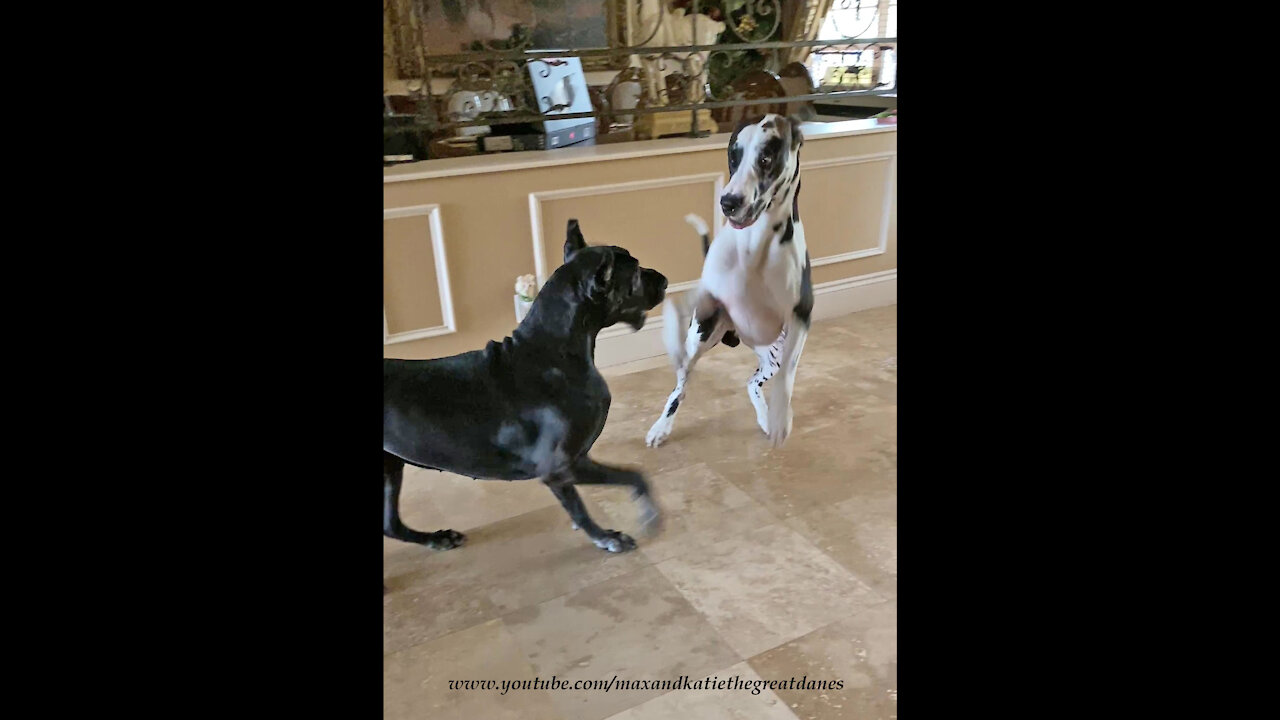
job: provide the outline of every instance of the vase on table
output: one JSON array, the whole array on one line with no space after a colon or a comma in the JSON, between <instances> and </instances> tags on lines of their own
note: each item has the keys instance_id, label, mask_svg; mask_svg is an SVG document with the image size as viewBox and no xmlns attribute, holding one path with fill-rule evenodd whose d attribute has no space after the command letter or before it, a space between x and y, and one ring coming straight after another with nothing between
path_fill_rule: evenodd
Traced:
<instances>
[{"instance_id":1,"label":"vase on table","mask_svg":"<svg viewBox=\"0 0 1280 720\"><path fill-rule=\"evenodd\" d=\"M521 323L531 308L537 292L536 281L532 273L518 277L515 286L515 293L513 297L515 313L517 324Z\"/></svg>"}]
</instances>

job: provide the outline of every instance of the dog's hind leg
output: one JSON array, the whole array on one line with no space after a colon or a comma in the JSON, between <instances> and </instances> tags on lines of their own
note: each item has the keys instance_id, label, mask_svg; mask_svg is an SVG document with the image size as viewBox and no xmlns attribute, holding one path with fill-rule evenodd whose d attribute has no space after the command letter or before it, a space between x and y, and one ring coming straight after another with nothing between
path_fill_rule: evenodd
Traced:
<instances>
[{"instance_id":1,"label":"dog's hind leg","mask_svg":"<svg viewBox=\"0 0 1280 720\"><path fill-rule=\"evenodd\" d=\"M622 552L631 550L636 547L635 541L627 535L617 531L604 529L597 525L588 514L579 494L573 486L576 478L569 472L554 473L543 480L569 514L574 524L585 532L595 545L610 552Z\"/></svg>"},{"instance_id":2,"label":"dog's hind leg","mask_svg":"<svg viewBox=\"0 0 1280 720\"><path fill-rule=\"evenodd\" d=\"M646 437L646 444L650 447L657 447L669 437L673 429L675 416L679 406L684 397L686 382L700 356L719 342L729 328L729 324L722 308L714 305L714 298L705 298L705 307L700 307L691 320L685 342L683 357L676 371L677 379L676 387L665 402L663 413L652 426Z\"/></svg>"},{"instance_id":3,"label":"dog's hind leg","mask_svg":"<svg viewBox=\"0 0 1280 720\"><path fill-rule=\"evenodd\" d=\"M583 456L571 467L575 484L625 485L632 488L632 499L636 501L639 507L639 521L642 528L649 533L655 533L660 526L661 514L653 499L646 479L640 472L603 465Z\"/></svg>"},{"instance_id":4,"label":"dog's hind leg","mask_svg":"<svg viewBox=\"0 0 1280 720\"><path fill-rule=\"evenodd\" d=\"M432 549L445 550L460 546L465 540L465 536L453 530L442 530L434 532L422 532L411 529L404 525L400 518L398 504L403 476L404 461L389 453L384 452L384 535L397 540L424 545Z\"/></svg>"},{"instance_id":5,"label":"dog's hind leg","mask_svg":"<svg viewBox=\"0 0 1280 720\"><path fill-rule=\"evenodd\" d=\"M780 367L779 356L781 352L785 335L783 335L770 347L754 348L758 358L758 367L747 383L748 394L756 412L758 424L765 434L769 434L768 421L768 407L764 397L762 388L765 382L769 381Z\"/></svg>"}]
</instances>

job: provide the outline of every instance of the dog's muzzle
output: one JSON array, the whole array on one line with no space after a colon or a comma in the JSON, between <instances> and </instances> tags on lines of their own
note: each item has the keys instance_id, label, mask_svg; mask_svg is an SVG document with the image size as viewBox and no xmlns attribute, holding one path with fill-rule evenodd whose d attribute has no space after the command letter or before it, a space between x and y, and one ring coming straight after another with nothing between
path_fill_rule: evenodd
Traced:
<instances>
[{"instance_id":1,"label":"dog's muzzle","mask_svg":"<svg viewBox=\"0 0 1280 720\"><path fill-rule=\"evenodd\" d=\"M645 297L650 309L656 306L663 301L668 283L667 277L656 271L651 269L644 269L642 272L642 282L645 289Z\"/></svg>"},{"instance_id":2,"label":"dog's muzzle","mask_svg":"<svg viewBox=\"0 0 1280 720\"><path fill-rule=\"evenodd\" d=\"M743 229L752 225L759 218L759 203L746 204L743 196L736 194L726 194L721 197L720 203L723 216L735 229Z\"/></svg>"},{"instance_id":3,"label":"dog's muzzle","mask_svg":"<svg viewBox=\"0 0 1280 720\"><path fill-rule=\"evenodd\" d=\"M668 284L666 277L653 269L642 269L643 306L634 308L622 315L621 320L637 331L643 328L647 319L646 313L661 303L665 297L665 290Z\"/></svg>"}]
</instances>

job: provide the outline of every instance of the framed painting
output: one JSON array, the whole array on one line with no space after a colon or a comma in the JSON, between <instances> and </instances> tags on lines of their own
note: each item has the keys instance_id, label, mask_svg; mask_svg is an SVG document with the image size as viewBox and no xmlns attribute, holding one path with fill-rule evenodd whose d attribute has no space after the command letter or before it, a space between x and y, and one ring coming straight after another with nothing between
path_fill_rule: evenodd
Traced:
<instances>
[{"instance_id":1,"label":"framed painting","mask_svg":"<svg viewBox=\"0 0 1280 720\"><path fill-rule=\"evenodd\" d=\"M384 13L387 17L384 41L393 45L383 51L392 57L399 76L405 79L422 77L415 41L420 43L429 62L431 57L485 50L567 50L566 56L573 51L626 46L627 0L384 0ZM582 58L584 71L619 69L627 66L627 57L596 56Z\"/></svg>"}]
</instances>

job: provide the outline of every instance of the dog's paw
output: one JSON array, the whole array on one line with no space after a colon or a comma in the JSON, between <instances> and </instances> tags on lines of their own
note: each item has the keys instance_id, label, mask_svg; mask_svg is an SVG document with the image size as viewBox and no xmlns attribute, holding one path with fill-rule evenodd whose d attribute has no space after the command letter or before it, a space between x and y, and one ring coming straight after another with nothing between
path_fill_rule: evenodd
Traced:
<instances>
[{"instance_id":1,"label":"dog's paw","mask_svg":"<svg viewBox=\"0 0 1280 720\"><path fill-rule=\"evenodd\" d=\"M774 432L769 434L769 440L773 448L779 448L784 445L789 433L788 431L784 430L779 432Z\"/></svg>"},{"instance_id":2,"label":"dog's paw","mask_svg":"<svg viewBox=\"0 0 1280 720\"><path fill-rule=\"evenodd\" d=\"M456 531L450 529L448 530L442 530L428 534L428 539L424 544L431 549L440 550L449 550L463 545L465 541L465 535Z\"/></svg>"},{"instance_id":3,"label":"dog's paw","mask_svg":"<svg viewBox=\"0 0 1280 720\"><path fill-rule=\"evenodd\" d=\"M792 413L789 407L785 407L785 411L769 412L768 427L764 429L768 435L771 445L776 448L782 446L792 431Z\"/></svg>"},{"instance_id":4,"label":"dog's paw","mask_svg":"<svg viewBox=\"0 0 1280 720\"><path fill-rule=\"evenodd\" d=\"M648 535L655 535L660 530L662 523L662 514L650 495L643 495L636 499L639 506L639 524L642 532Z\"/></svg>"},{"instance_id":5,"label":"dog's paw","mask_svg":"<svg viewBox=\"0 0 1280 720\"><path fill-rule=\"evenodd\" d=\"M649 447L658 447L670 436L672 429L672 423L669 417L664 417L655 422L649 431L646 437L646 445Z\"/></svg>"},{"instance_id":6,"label":"dog's paw","mask_svg":"<svg viewBox=\"0 0 1280 720\"><path fill-rule=\"evenodd\" d=\"M635 549L636 545L635 541L629 536L621 532L610 530L605 530L601 536L593 539L595 545L610 552L625 552Z\"/></svg>"}]
</instances>

